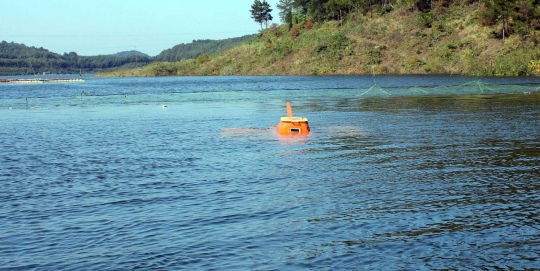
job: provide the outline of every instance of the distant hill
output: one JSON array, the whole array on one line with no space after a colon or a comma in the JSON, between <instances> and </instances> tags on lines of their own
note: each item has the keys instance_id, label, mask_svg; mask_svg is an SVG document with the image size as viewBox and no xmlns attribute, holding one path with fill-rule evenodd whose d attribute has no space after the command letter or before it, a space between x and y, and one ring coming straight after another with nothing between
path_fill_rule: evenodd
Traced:
<instances>
[{"instance_id":1,"label":"distant hill","mask_svg":"<svg viewBox=\"0 0 540 271\"><path fill-rule=\"evenodd\" d=\"M3 41L0 44L0 75L30 75L46 73L60 74L73 73L93 73L111 70L112 69L123 69L139 67L149 64L152 60L147 56L136 55L126 56L111 55L89 56L79 56L76 52L65 53L62 55L51 52L43 48L30 47L23 44Z\"/></svg>"},{"instance_id":2,"label":"distant hill","mask_svg":"<svg viewBox=\"0 0 540 271\"><path fill-rule=\"evenodd\" d=\"M161 61L170 62L177 61L185 59L193 59L203 55L210 55L220 53L224 50L234 47L240 44L253 39L257 36L255 35L248 35L240 37L220 40L212 40L208 39L202 40L195 40L191 43L184 44L184 43L177 45L169 49L163 51L153 59L156 61Z\"/></svg>"},{"instance_id":3,"label":"distant hill","mask_svg":"<svg viewBox=\"0 0 540 271\"><path fill-rule=\"evenodd\" d=\"M155 57L151 57L146 54L135 50L118 52L119 53L109 55L87 56L80 56L75 52L65 53L62 55L51 52L43 48L29 47L24 44L2 41L0 44L0 75L30 75L46 73L60 74L73 73L91 73L104 72L112 70L135 68L145 66L155 61L175 61L181 59L193 59L203 55L212 55L233 47L238 45L246 41L253 39L257 35L248 35L243 37L220 40L195 40L191 43L185 44L180 44L164 51Z\"/></svg>"},{"instance_id":4,"label":"distant hill","mask_svg":"<svg viewBox=\"0 0 540 271\"><path fill-rule=\"evenodd\" d=\"M137 56L146 57L150 57L150 56L141 52L134 50L130 50L132 51L125 51L119 52L115 54L116 56L125 57Z\"/></svg>"}]
</instances>

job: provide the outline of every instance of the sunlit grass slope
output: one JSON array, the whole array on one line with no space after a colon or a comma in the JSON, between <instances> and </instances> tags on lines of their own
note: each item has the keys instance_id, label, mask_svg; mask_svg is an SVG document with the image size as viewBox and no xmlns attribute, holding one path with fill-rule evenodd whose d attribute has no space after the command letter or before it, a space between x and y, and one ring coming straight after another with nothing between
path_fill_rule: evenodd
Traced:
<instances>
[{"instance_id":1,"label":"sunlit grass slope","mask_svg":"<svg viewBox=\"0 0 540 271\"><path fill-rule=\"evenodd\" d=\"M435 6L428 18L411 7L405 6L397 7L389 13L376 12L372 15L352 14L344 22L332 21L314 25L306 24L297 25L290 30L285 26L274 26L260 33L257 38L216 55L204 55L198 58L176 62L156 62L141 68L111 72L102 76L237 75L298 75L405 74L455 74L493 76L518 76L539 74L540 68L540 33L532 33L528 36L512 35L504 40L496 39L493 34L499 28L482 26L479 22L478 12L481 8L479 3L467 4L465 0L463 4L454 4L449 7Z\"/></svg>"}]
</instances>

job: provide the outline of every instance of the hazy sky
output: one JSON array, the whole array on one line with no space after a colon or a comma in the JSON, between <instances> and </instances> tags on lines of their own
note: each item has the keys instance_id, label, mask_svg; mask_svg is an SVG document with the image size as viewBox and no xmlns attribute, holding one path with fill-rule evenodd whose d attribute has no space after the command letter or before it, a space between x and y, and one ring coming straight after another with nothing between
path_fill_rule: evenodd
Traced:
<instances>
[{"instance_id":1,"label":"hazy sky","mask_svg":"<svg viewBox=\"0 0 540 271\"><path fill-rule=\"evenodd\" d=\"M81 55L113 54L122 51L137 50L153 56L180 43L188 43L196 39L224 39L257 33L260 29L260 25L254 22L249 11L254 0L0 0L1 13L0 18L0 40L9 42L22 43L28 46L42 47L58 54L74 51ZM276 6L278 0L267 0L273 10L274 23L280 23Z\"/></svg>"}]
</instances>

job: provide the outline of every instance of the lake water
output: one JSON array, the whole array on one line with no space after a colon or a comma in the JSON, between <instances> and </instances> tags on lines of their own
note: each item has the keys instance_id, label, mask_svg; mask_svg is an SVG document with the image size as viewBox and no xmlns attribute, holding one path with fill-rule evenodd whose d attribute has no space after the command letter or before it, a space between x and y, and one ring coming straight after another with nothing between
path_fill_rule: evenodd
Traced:
<instances>
[{"instance_id":1,"label":"lake water","mask_svg":"<svg viewBox=\"0 0 540 271\"><path fill-rule=\"evenodd\" d=\"M448 76L336 76L328 77L177 77L155 78L88 78L84 83L24 85L0 84L0 270L432 270L436 269L529 270L540 268L540 78L479 78ZM312 133L307 137L281 137L272 129L286 113L285 102L291 101L294 115L308 118Z\"/></svg>"}]
</instances>

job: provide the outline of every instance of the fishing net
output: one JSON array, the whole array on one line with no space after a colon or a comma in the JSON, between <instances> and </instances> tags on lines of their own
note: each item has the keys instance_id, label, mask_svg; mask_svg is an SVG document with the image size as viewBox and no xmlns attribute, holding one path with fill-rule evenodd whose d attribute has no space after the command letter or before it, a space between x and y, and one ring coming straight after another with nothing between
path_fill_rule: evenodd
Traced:
<instances>
[{"instance_id":1,"label":"fishing net","mask_svg":"<svg viewBox=\"0 0 540 271\"><path fill-rule=\"evenodd\" d=\"M373 97L382 96L411 96L434 95L466 95L489 94L512 94L519 93L528 94L540 92L540 87L535 85L505 85L484 83L479 80L477 80L458 85L444 85L429 87L419 87L417 86L404 88L394 87L381 87L376 84L366 90L362 89L361 88L359 96L369 96Z\"/></svg>"},{"instance_id":2,"label":"fishing net","mask_svg":"<svg viewBox=\"0 0 540 271\"><path fill-rule=\"evenodd\" d=\"M241 103L250 103L254 102L265 103L269 101L324 99L340 98L395 97L436 96L467 95L526 94L540 94L540 87L536 80L525 81L515 85L516 79L513 84L489 83L478 80L466 82L458 85L445 84L437 85L433 80L425 86L406 86L393 82L384 82L394 86L382 86L377 83L374 76L373 85L368 88L356 87L349 82L344 88L339 84L334 88L321 87L313 89L310 85L297 89L283 89L279 88L266 90L237 89L182 92L161 92L157 91L145 93L144 91L132 94L126 94L132 89L125 89L115 92L104 91L100 88L93 88L83 85L78 85L75 93L66 89L54 87L51 92L57 93L48 97L34 97L50 93L46 91L28 98L20 96L27 93L27 89L21 88L22 92L12 92L13 98L8 96L0 99L0 109L48 108L66 106L79 106L88 107L108 105L159 104L192 102L199 103L224 103L228 102ZM410 79L403 84L411 84Z\"/></svg>"}]
</instances>

